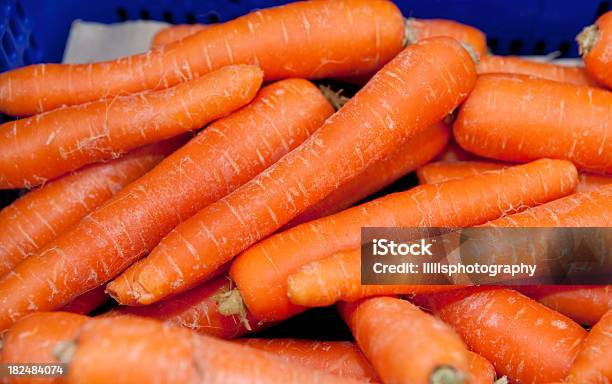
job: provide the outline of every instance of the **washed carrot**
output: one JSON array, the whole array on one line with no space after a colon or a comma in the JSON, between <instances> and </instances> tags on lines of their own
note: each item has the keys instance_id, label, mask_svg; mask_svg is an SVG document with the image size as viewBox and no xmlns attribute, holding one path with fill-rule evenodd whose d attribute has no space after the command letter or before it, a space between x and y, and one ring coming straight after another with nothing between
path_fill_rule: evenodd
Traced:
<instances>
[{"instance_id":1,"label":"washed carrot","mask_svg":"<svg viewBox=\"0 0 612 384\"><path fill-rule=\"evenodd\" d=\"M495 368L493 366L488 360L476 353L469 351L468 354L469 363L470 383L473 384L490 384L494 383L496 376Z\"/></svg>"},{"instance_id":2,"label":"washed carrot","mask_svg":"<svg viewBox=\"0 0 612 384\"><path fill-rule=\"evenodd\" d=\"M608 285L600 286L516 286L517 290L552 309L572 319L580 324L591 326L598 322L601 317L608 311L612 309L612 286Z\"/></svg>"},{"instance_id":3,"label":"washed carrot","mask_svg":"<svg viewBox=\"0 0 612 384\"><path fill-rule=\"evenodd\" d=\"M450 162L459 161L475 161L480 158L477 156L465 151L456 143L454 139L451 139L444 150L436 157L436 161Z\"/></svg>"},{"instance_id":4,"label":"washed carrot","mask_svg":"<svg viewBox=\"0 0 612 384\"><path fill-rule=\"evenodd\" d=\"M106 294L105 290L105 286L102 285L82 294L74 299L67 305L62 308L62 311L67 312L86 315L99 307L111 298Z\"/></svg>"},{"instance_id":5,"label":"washed carrot","mask_svg":"<svg viewBox=\"0 0 612 384\"><path fill-rule=\"evenodd\" d=\"M612 173L612 140L608 140L612 119L610 107L612 103L612 93L601 89L579 86L517 75L485 75L479 77L477 84L467 101L463 105L454 126L454 136L458 143L468 151L484 157L515 162L523 162L544 157L566 159L574 162L579 169L601 173Z\"/></svg>"},{"instance_id":6,"label":"washed carrot","mask_svg":"<svg viewBox=\"0 0 612 384\"><path fill-rule=\"evenodd\" d=\"M220 276L206 282L199 286L176 296L160 302L146 306L121 306L108 312L105 316L131 315L154 318L172 324L191 329L197 332L225 339L231 339L242 336L250 331L256 331L262 328L264 324L257 321L248 313L241 315L223 315L219 307L219 302L225 299L234 286L230 279L224 276Z\"/></svg>"},{"instance_id":7,"label":"washed carrot","mask_svg":"<svg viewBox=\"0 0 612 384\"><path fill-rule=\"evenodd\" d=\"M49 110L65 105L72 105L107 97L150 89L165 88L231 64L253 64L262 68L266 81L287 78L325 78L357 75L376 71L400 51L403 43L404 20L400 11L392 2L384 0L340 0L336 1L301 1L278 7L256 11L225 23L214 25L182 40L139 55L125 57L112 61L87 64L41 64L24 67L0 74L0 111L12 115L26 115Z\"/></svg>"},{"instance_id":8,"label":"washed carrot","mask_svg":"<svg viewBox=\"0 0 612 384\"><path fill-rule=\"evenodd\" d=\"M587 27L578 35L576 39L587 70L593 77L609 88L612 88L612 60L609 49L612 44L612 10L600 16L596 22L592 25Z\"/></svg>"},{"instance_id":9,"label":"washed carrot","mask_svg":"<svg viewBox=\"0 0 612 384\"><path fill-rule=\"evenodd\" d=\"M230 195L207 207L179 226L146 258L135 264L109 285L109 291L122 304L147 304L179 292L207 279L209 275L240 252L281 227L306 209L322 200L339 186L358 175L377 161L393 153L403 140L410 138L440 120L465 98L475 79L474 65L466 51L453 39L438 36L409 46L374 76L372 80L351 99L302 145L261 174Z\"/></svg>"},{"instance_id":10,"label":"washed carrot","mask_svg":"<svg viewBox=\"0 0 612 384\"><path fill-rule=\"evenodd\" d=\"M14 364L41 363L54 364L60 363L54 355L54 349L58 342L75 338L80 328L87 320L87 316L64 312L54 312L52 313L36 313L22 319L12 326L4 335L0 352L0 364ZM6 383L14 384L23 383L57 384L65 383L65 376L61 376L49 378L13 377L9 379L5 377Z\"/></svg>"},{"instance_id":11,"label":"washed carrot","mask_svg":"<svg viewBox=\"0 0 612 384\"><path fill-rule=\"evenodd\" d=\"M409 44L420 40L436 36L448 36L457 40L469 49L471 54L478 58L485 56L488 51L485 34L476 28L452 20L438 19L418 19L410 18L406 20L406 38Z\"/></svg>"},{"instance_id":12,"label":"washed carrot","mask_svg":"<svg viewBox=\"0 0 612 384\"><path fill-rule=\"evenodd\" d=\"M415 136L399 148L391 155L373 164L360 174L340 187L318 203L312 206L285 226L289 227L338 212L382 189L413 170L420 165L425 164L438 154L447 142L450 136L448 126L442 122L438 122L433 126Z\"/></svg>"},{"instance_id":13,"label":"washed carrot","mask_svg":"<svg viewBox=\"0 0 612 384\"><path fill-rule=\"evenodd\" d=\"M321 219L306 223L270 237L247 250L234 261L230 269L230 277L234 280L246 306L257 319L270 321L284 319L305 309L291 304L287 296L287 277L306 263L327 257L339 251L360 247L360 228L369 226L440 227L464 227L479 224L500 216L564 196L573 191L577 178L575 167L566 161L550 160L540 160L535 162L467 179L452 181L442 184L420 186L405 192L393 194ZM512 188L519 184L523 188Z\"/></svg>"},{"instance_id":14,"label":"washed carrot","mask_svg":"<svg viewBox=\"0 0 612 384\"><path fill-rule=\"evenodd\" d=\"M461 290L438 293L430 297L430 302L435 314L455 329L463 339L471 350L481 355L492 363L499 374L506 375L511 382L520 383L544 383L561 380L567 373L587 332L572 320L513 290L491 287L472 287Z\"/></svg>"},{"instance_id":15,"label":"washed carrot","mask_svg":"<svg viewBox=\"0 0 612 384\"><path fill-rule=\"evenodd\" d=\"M80 219L103 203L128 184L144 174L185 141L184 137L166 142L138 149L118 159L109 162L91 165L48 183L26 194L0 211L0 276L11 270L21 261L34 253L47 243L77 223Z\"/></svg>"},{"instance_id":16,"label":"washed carrot","mask_svg":"<svg viewBox=\"0 0 612 384\"><path fill-rule=\"evenodd\" d=\"M379 382L378 376L363 354L354 343L342 341L317 341L294 339L273 339L252 338L248 339L237 339L235 342L273 354L285 361L342 377L349 377L368 382Z\"/></svg>"},{"instance_id":17,"label":"washed carrot","mask_svg":"<svg viewBox=\"0 0 612 384\"><path fill-rule=\"evenodd\" d=\"M37 310L48 310L61 308L79 295L104 283L118 274L137 259L148 253L170 230L205 206L217 200L251 179L301 143L333 112L333 108L316 87L306 80L291 79L275 83L262 89L252 103L227 117L215 122L145 175L125 188L67 232L47 245L40 253L25 260L10 274L0 281L0 329L4 329L22 315Z\"/></svg>"},{"instance_id":18,"label":"washed carrot","mask_svg":"<svg viewBox=\"0 0 612 384\"><path fill-rule=\"evenodd\" d=\"M612 355L612 310L609 310L597 323L590 331L583 343L581 349L573 363L565 380L569 384L600 384L612 382L612 364L610 364L610 358Z\"/></svg>"},{"instance_id":19,"label":"washed carrot","mask_svg":"<svg viewBox=\"0 0 612 384\"><path fill-rule=\"evenodd\" d=\"M377 372L384 383L412 383L416 384L465 383L469 374L469 358L467 349L461 340L450 327L434 317L422 311L410 302L390 297L380 297L366 300L357 304L344 304L340 306L340 311L355 338L357 343Z\"/></svg>"},{"instance_id":20,"label":"washed carrot","mask_svg":"<svg viewBox=\"0 0 612 384\"><path fill-rule=\"evenodd\" d=\"M512 56L504 56L486 55L481 58L477 68L479 74L496 73L504 73L528 75L540 78L577 85L597 86L598 85L584 69L580 67L560 65L554 63L533 61Z\"/></svg>"},{"instance_id":21,"label":"washed carrot","mask_svg":"<svg viewBox=\"0 0 612 384\"><path fill-rule=\"evenodd\" d=\"M350 302L372 296L395 295L401 294L406 295L422 294L448 290L457 289L455 285L444 285L443 281L438 283L442 285L426 285L436 283L431 277L427 277L410 285L361 285L361 248L340 252L320 260L316 260L304 265L297 271L289 275L287 282L287 294L292 303L296 305L310 307L327 306L339 301L346 301Z\"/></svg>"},{"instance_id":22,"label":"washed carrot","mask_svg":"<svg viewBox=\"0 0 612 384\"><path fill-rule=\"evenodd\" d=\"M182 24L178 25L174 25L167 27L163 28L156 33L153 37L151 41L151 47L155 48L175 42L192 35L206 28L208 25L200 24Z\"/></svg>"},{"instance_id":23,"label":"washed carrot","mask_svg":"<svg viewBox=\"0 0 612 384\"><path fill-rule=\"evenodd\" d=\"M579 176L579 182L577 188L577 192L590 192L595 190L603 186L607 185L612 184L612 177L610 176L597 175L588 173L581 173Z\"/></svg>"},{"instance_id":24,"label":"washed carrot","mask_svg":"<svg viewBox=\"0 0 612 384\"><path fill-rule=\"evenodd\" d=\"M30 187L43 183L48 179L58 176L87 164L114 158L132 149L202 128L207 123L228 114L250 102L256 94L262 82L262 71L255 66L239 65L223 68L189 82L182 83L172 88L155 92L148 92L88 103L83 105L60 109L47 113L3 124L0 128L0 153L4 153L0 160L0 188Z\"/></svg>"},{"instance_id":25,"label":"washed carrot","mask_svg":"<svg viewBox=\"0 0 612 384\"><path fill-rule=\"evenodd\" d=\"M94 319L88 321L79 330L78 336L72 340L55 344L55 350L60 360L68 364L68 382L76 384L85 383L90 384L105 383L125 384L140 383L200 383L221 384L230 382L235 383L249 383L255 381L263 383L360 383L357 380L339 377L284 361L271 354L246 346L204 335L199 335L183 328L167 325L155 320L126 316L125 317Z\"/></svg>"}]
</instances>

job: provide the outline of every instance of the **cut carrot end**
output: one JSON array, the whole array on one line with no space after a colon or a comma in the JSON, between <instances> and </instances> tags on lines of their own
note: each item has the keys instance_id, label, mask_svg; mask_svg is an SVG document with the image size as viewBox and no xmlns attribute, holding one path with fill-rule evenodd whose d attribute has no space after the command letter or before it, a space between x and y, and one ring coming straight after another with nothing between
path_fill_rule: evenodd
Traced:
<instances>
[{"instance_id":1,"label":"cut carrot end","mask_svg":"<svg viewBox=\"0 0 612 384\"><path fill-rule=\"evenodd\" d=\"M76 344L72 341L64 341L59 343L54 347L53 352L54 357L62 364L67 364L71 362L73 358L76 351Z\"/></svg>"},{"instance_id":2,"label":"cut carrot end","mask_svg":"<svg viewBox=\"0 0 612 384\"><path fill-rule=\"evenodd\" d=\"M593 24L584 28L576 37L576 41L579 47L579 52L581 56L587 55L591 50L597 42L599 38L599 29L597 25Z\"/></svg>"},{"instance_id":3,"label":"cut carrot end","mask_svg":"<svg viewBox=\"0 0 612 384\"><path fill-rule=\"evenodd\" d=\"M238 316L239 319L248 331L252 331L252 330L247 317L247 310L239 290L237 289L233 289L218 294L213 297L217 304L218 310L221 315L228 316Z\"/></svg>"},{"instance_id":4,"label":"cut carrot end","mask_svg":"<svg viewBox=\"0 0 612 384\"><path fill-rule=\"evenodd\" d=\"M337 90L339 91L334 91L330 86L324 85L320 85L319 88L321 92L326 98L334 108L336 110L340 109L349 99L348 97L342 95L343 89Z\"/></svg>"},{"instance_id":5,"label":"cut carrot end","mask_svg":"<svg viewBox=\"0 0 612 384\"><path fill-rule=\"evenodd\" d=\"M436 369L432 374L430 378L431 384L464 384L464 375L452 367L445 366Z\"/></svg>"}]
</instances>

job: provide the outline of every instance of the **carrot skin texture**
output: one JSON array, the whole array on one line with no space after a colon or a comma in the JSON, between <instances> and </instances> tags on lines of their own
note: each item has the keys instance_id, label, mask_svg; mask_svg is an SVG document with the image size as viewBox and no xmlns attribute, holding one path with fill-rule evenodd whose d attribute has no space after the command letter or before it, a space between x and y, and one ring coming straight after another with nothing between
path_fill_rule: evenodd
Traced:
<instances>
[{"instance_id":1,"label":"carrot skin texture","mask_svg":"<svg viewBox=\"0 0 612 384\"><path fill-rule=\"evenodd\" d=\"M152 168L175 149L185 142L184 137L135 150L118 159L105 163L95 164L76 171L71 174L50 182L26 194L0 211L0 277L11 270L21 261L34 253L47 243L71 227L87 214L102 204L125 186L145 173Z\"/></svg>"},{"instance_id":2,"label":"carrot skin texture","mask_svg":"<svg viewBox=\"0 0 612 384\"><path fill-rule=\"evenodd\" d=\"M109 286L114 297L122 304L147 304L184 290L206 279L210 273L248 247L281 227L306 209L322 200L339 186L362 172L378 160L391 154L403 140L412 137L441 119L466 97L475 79L475 69L469 54L453 39L438 36L409 46L389 63L365 86L304 143L271 167L230 195L207 207L178 227L145 259L132 266ZM424 75L430 80L424 82Z\"/></svg>"},{"instance_id":3,"label":"carrot skin texture","mask_svg":"<svg viewBox=\"0 0 612 384\"><path fill-rule=\"evenodd\" d=\"M151 41L151 48L155 48L172 43L173 43L207 28L207 25L201 24L180 24L178 25L173 25L162 29L157 32L153 37Z\"/></svg>"},{"instance_id":4,"label":"carrot skin texture","mask_svg":"<svg viewBox=\"0 0 612 384\"><path fill-rule=\"evenodd\" d=\"M430 384L432 372L441 367L450 367L467 377L469 370L468 351L461 340L450 327L406 301L389 297L370 298L358 304L342 304L339 309L360 348L374 367L384 383L401 383Z\"/></svg>"},{"instance_id":5,"label":"carrot skin texture","mask_svg":"<svg viewBox=\"0 0 612 384\"><path fill-rule=\"evenodd\" d=\"M612 173L612 141L607 139L612 125L612 93L601 89L585 87L516 75L485 75L479 77L477 84L467 101L463 105L454 126L454 137L459 144L468 151L484 157L514 162L524 162L543 157L565 159L574 162L579 169L599 173Z\"/></svg>"},{"instance_id":6,"label":"carrot skin texture","mask_svg":"<svg viewBox=\"0 0 612 384\"><path fill-rule=\"evenodd\" d=\"M105 287L102 285L82 294L74 299L67 305L62 308L62 312L68 312L77 314L86 315L98 308L103 304L111 298L107 295L105 291Z\"/></svg>"},{"instance_id":7,"label":"carrot skin texture","mask_svg":"<svg viewBox=\"0 0 612 384\"><path fill-rule=\"evenodd\" d=\"M470 382L472 384L490 384L494 382L496 377L495 369L491 363L486 359L478 354L468 351Z\"/></svg>"},{"instance_id":8,"label":"carrot skin texture","mask_svg":"<svg viewBox=\"0 0 612 384\"><path fill-rule=\"evenodd\" d=\"M300 306L313 307L328 306L340 301L350 302L372 296L395 295L408 295L432 293L442 291L457 289L455 285L426 285L425 283L408 285L361 285L361 248L340 252L326 258L314 261L304 265L296 272L289 275L287 282L287 294L292 303Z\"/></svg>"},{"instance_id":9,"label":"carrot skin texture","mask_svg":"<svg viewBox=\"0 0 612 384\"><path fill-rule=\"evenodd\" d=\"M418 19L410 18L406 20L406 33L409 44L420 40L436 36L447 36L455 39L463 44L468 45L480 58L487 54L487 46L485 34L481 31L474 27L451 20L439 19Z\"/></svg>"},{"instance_id":10,"label":"carrot skin texture","mask_svg":"<svg viewBox=\"0 0 612 384\"><path fill-rule=\"evenodd\" d=\"M577 179L576 169L570 162L555 160L540 160L532 163L468 179L452 181L442 184L420 186L409 191L393 194L321 219L300 225L266 239L242 253L230 266L230 276L237 286L247 307L256 318L269 321L285 319L304 310L303 307L292 305L287 296L287 277L306 263L327 257L336 252L360 247L360 228L365 226L446 227L464 227L483 223L505 214L567 195L574 190ZM520 190L508 188L509 185L523 185L524 189ZM437 202L453 200L454 205L444 205Z\"/></svg>"},{"instance_id":11,"label":"carrot skin texture","mask_svg":"<svg viewBox=\"0 0 612 384\"><path fill-rule=\"evenodd\" d=\"M399 148L391 155L373 164L360 174L346 183L330 194L323 200L309 208L286 225L287 228L341 211L389 185L401 177L411 172L421 164L425 164L438 154L447 142L450 136L448 126L442 122L438 122L433 126L415 136Z\"/></svg>"},{"instance_id":12,"label":"carrot skin texture","mask_svg":"<svg viewBox=\"0 0 612 384\"><path fill-rule=\"evenodd\" d=\"M122 306L109 312L105 316L129 315L153 318L172 324L193 330L199 333L225 339L231 339L239 337L249 332L237 315L226 316L219 313L218 302L218 296L233 289L233 283L226 276L220 276L206 282L199 286L169 299L146 306ZM262 328L264 324L257 321L248 313L246 319L249 324L249 328L254 332Z\"/></svg>"},{"instance_id":13,"label":"carrot skin texture","mask_svg":"<svg viewBox=\"0 0 612 384\"><path fill-rule=\"evenodd\" d=\"M303 79L291 79L271 84L263 89L252 103L229 116L215 122L145 175L125 188L73 228L49 244L38 254L27 259L0 282L0 329L4 329L20 316L33 310L31 303L40 311L61 308L79 295L113 278L137 259L148 253L170 230L205 206L217 200L248 181L302 142L334 111L331 105L314 85Z\"/></svg>"},{"instance_id":14,"label":"carrot skin texture","mask_svg":"<svg viewBox=\"0 0 612 384\"><path fill-rule=\"evenodd\" d=\"M256 94L262 82L262 72L258 67L243 65L222 68L195 80L182 83L170 89L125 96L110 100L103 100L57 110L28 118L6 123L0 126L0 152L4 153L0 161L0 188L30 187L90 163L112 159L134 148L168 139L186 132L199 129L211 121L224 116L250 102Z\"/></svg>"},{"instance_id":15,"label":"carrot skin texture","mask_svg":"<svg viewBox=\"0 0 612 384\"><path fill-rule=\"evenodd\" d=\"M467 161L475 161L481 158L468 152L464 150L457 144L452 137L446 148L436 157L436 161L448 162Z\"/></svg>"},{"instance_id":16,"label":"carrot skin texture","mask_svg":"<svg viewBox=\"0 0 612 384\"><path fill-rule=\"evenodd\" d=\"M504 73L527 75L545 79L577 85L584 85L596 87L599 84L590 77L584 68L565 66L552 63L534 61L511 56L503 56L487 55L482 57L476 68L479 74Z\"/></svg>"},{"instance_id":17,"label":"carrot skin texture","mask_svg":"<svg viewBox=\"0 0 612 384\"><path fill-rule=\"evenodd\" d=\"M600 319L590 331L583 343L581 349L573 363L565 380L568 384L604 384L612 381L612 366L609 359L612 355L612 310L610 310Z\"/></svg>"},{"instance_id":18,"label":"carrot skin texture","mask_svg":"<svg viewBox=\"0 0 612 384\"><path fill-rule=\"evenodd\" d=\"M430 304L435 314L457 331L471 350L481 355L492 363L499 374L508 376L512 383L543 383L561 380L567 373L586 335L586 331L572 320L513 290L493 287L471 287L466 289L435 294L430 297Z\"/></svg>"},{"instance_id":19,"label":"carrot skin texture","mask_svg":"<svg viewBox=\"0 0 612 384\"><path fill-rule=\"evenodd\" d=\"M359 383L360 381L326 374L283 361L268 353L242 345L198 334L185 329L165 324L149 319L128 316L115 318L92 319L83 325L76 340L74 355L69 364L68 382L76 384L85 383L89 384L106 383L126 384L159 382L160 383L250 383L254 378L263 383L305 383L309 382L332 383Z\"/></svg>"},{"instance_id":20,"label":"carrot skin texture","mask_svg":"<svg viewBox=\"0 0 612 384\"><path fill-rule=\"evenodd\" d=\"M197 77L221 67L233 64L250 64L259 66L264 72L266 81L288 78L323 78L349 76L375 72L402 49L404 33L404 20L400 11L392 2L384 0L341 0L331 2L305 1L257 11L228 22L211 26L182 40L141 54L107 62L74 65L58 64L33 65L0 74L0 111L13 115L27 115L67 105L79 104L91 100L150 89L160 89ZM291 52L279 59L279 52Z\"/></svg>"},{"instance_id":21,"label":"carrot skin texture","mask_svg":"<svg viewBox=\"0 0 612 384\"><path fill-rule=\"evenodd\" d=\"M64 312L58 312L46 313L42 312L33 314L22 319L12 326L4 335L2 348L0 352L0 363L5 364L43 363L56 364L60 362L54 356L53 349L58 342L75 338L80 327L88 320L87 316ZM34 379L25 377L20 378L13 376L5 382L11 384L28 383L33 382L43 384L56 384L65 383L65 377L41 378Z\"/></svg>"},{"instance_id":22,"label":"carrot skin texture","mask_svg":"<svg viewBox=\"0 0 612 384\"><path fill-rule=\"evenodd\" d=\"M317 341L293 339L271 339L251 338L249 339L237 339L235 342L273 354L286 361L342 377L347 377L369 382L379 382L379 378L371 365L360 350L354 343L343 341Z\"/></svg>"},{"instance_id":23,"label":"carrot skin texture","mask_svg":"<svg viewBox=\"0 0 612 384\"><path fill-rule=\"evenodd\" d=\"M610 54L610 47L612 44L612 11L609 11L604 14L595 22L596 34L595 40L593 44L589 46L585 46L581 40L581 35L577 38L587 71L596 79L610 89L612 89L612 58Z\"/></svg>"}]
</instances>

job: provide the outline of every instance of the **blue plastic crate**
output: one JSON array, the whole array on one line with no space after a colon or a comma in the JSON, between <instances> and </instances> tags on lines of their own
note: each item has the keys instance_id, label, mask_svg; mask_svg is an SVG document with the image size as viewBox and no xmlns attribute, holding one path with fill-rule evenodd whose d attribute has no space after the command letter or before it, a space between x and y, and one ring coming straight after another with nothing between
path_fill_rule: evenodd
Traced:
<instances>
[{"instance_id":1,"label":"blue plastic crate","mask_svg":"<svg viewBox=\"0 0 612 384\"><path fill-rule=\"evenodd\" d=\"M255 9L278 5L287 2L282 0L105 0L98 1L81 0L0 0L0 72L28 64L42 62L60 62L71 23L75 19L108 23L139 19L159 20L174 23L209 23L229 20ZM499 54L543 54L554 51L561 51L564 57L578 56L574 38L582 27L593 22L597 16L610 9L611 1L585 0L395 0L406 16L425 18L448 18L474 25L487 33L489 44L493 52Z\"/></svg>"}]
</instances>

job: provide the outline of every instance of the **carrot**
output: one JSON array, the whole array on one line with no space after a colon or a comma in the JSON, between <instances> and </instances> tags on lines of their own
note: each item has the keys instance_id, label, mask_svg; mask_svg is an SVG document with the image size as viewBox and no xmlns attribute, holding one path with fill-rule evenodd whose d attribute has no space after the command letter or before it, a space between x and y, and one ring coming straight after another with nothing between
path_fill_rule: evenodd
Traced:
<instances>
[{"instance_id":1,"label":"carrot","mask_svg":"<svg viewBox=\"0 0 612 384\"><path fill-rule=\"evenodd\" d=\"M583 68L579 67L566 66L547 62L539 62L512 56L505 56L485 55L481 59L477 67L478 74L503 73L529 75L539 78L545 79L577 85L598 86L598 83L591 78Z\"/></svg>"},{"instance_id":2,"label":"carrot","mask_svg":"<svg viewBox=\"0 0 612 384\"><path fill-rule=\"evenodd\" d=\"M208 278L211 273L248 247L281 227L306 209L322 200L339 186L358 175L375 162L393 153L402 141L415 135L440 120L466 97L475 77L474 65L466 52L456 41L440 36L411 45L389 63L364 87L303 144L264 172L230 195L209 206L179 226L158 245L147 258L135 264L108 286L110 294L122 304L147 304L184 290Z\"/></svg>"},{"instance_id":3,"label":"carrot","mask_svg":"<svg viewBox=\"0 0 612 384\"><path fill-rule=\"evenodd\" d=\"M418 134L399 148L391 155L373 164L360 174L344 184L330 194L323 200L309 208L285 226L286 228L338 212L382 189L406 174L414 170L420 165L424 164L431 160L443 147L448 142L449 136L448 126L442 122L438 122L437 124Z\"/></svg>"},{"instance_id":4,"label":"carrot","mask_svg":"<svg viewBox=\"0 0 612 384\"><path fill-rule=\"evenodd\" d=\"M419 186L406 192L396 193L324 218L300 225L270 237L247 250L234 261L230 269L230 277L234 280L247 307L257 319L270 321L284 319L305 309L291 304L287 296L287 277L306 263L327 257L339 251L360 247L360 228L369 226L442 227L463 227L482 223L508 213L564 196L574 189L577 177L575 167L566 161L542 160L532 163L474 177L441 184Z\"/></svg>"},{"instance_id":5,"label":"carrot","mask_svg":"<svg viewBox=\"0 0 612 384\"><path fill-rule=\"evenodd\" d=\"M199 286L176 296L160 302L146 306L122 306L108 312L105 316L131 315L154 318L172 324L191 329L199 333L225 339L231 339L242 336L250 331L256 331L262 328L264 324L255 320L250 314L246 313L241 316L235 315L224 316L219 306L219 301L225 298L234 286L230 279L222 275L206 282Z\"/></svg>"},{"instance_id":6,"label":"carrot","mask_svg":"<svg viewBox=\"0 0 612 384\"><path fill-rule=\"evenodd\" d=\"M508 376L511 382L522 383L543 383L561 380L567 373L586 335L586 331L570 319L540 304L513 290L490 287L472 287L464 289L440 293L430 296L430 303L435 314L455 329L463 339L471 350L479 354L491 362L499 373Z\"/></svg>"},{"instance_id":7,"label":"carrot","mask_svg":"<svg viewBox=\"0 0 612 384\"><path fill-rule=\"evenodd\" d=\"M35 190L28 193L0 211L0 276L4 275L24 259L30 256L47 243L77 223L80 219L103 203L128 184L144 174L185 141L183 137L178 139L138 149L120 158L109 162L91 165L48 183Z\"/></svg>"},{"instance_id":8,"label":"carrot","mask_svg":"<svg viewBox=\"0 0 612 384\"><path fill-rule=\"evenodd\" d=\"M182 133L199 129L209 122L228 114L250 102L255 95L262 82L262 71L252 66L240 65L222 68L198 79L180 84L169 89L120 97L110 100L103 100L57 110L28 118L6 123L0 126L0 153L4 153L0 161L0 188L30 187L90 163L115 158L133 148L167 139Z\"/></svg>"},{"instance_id":9,"label":"carrot","mask_svg":"<svg viewBox=\"0 0 612 384\"><path fill-rule=\"evenodd\" d=\"M357 343L377 372L384 383L412 383L416 384L463 383L469 372L469 361L468 352L464 344L451 328L407 301L388 297L380 297L366 300L358 304L340 305L340 311L355 338Z\"/></svg>"},{"instance_id":10,"label":"carrot","mask_svg":"<svg viewBox=\"0 0 612 384\"><path fill-rule=\"evenodd\" d=\"M297 271L289 275L287 282L287 295L293 304L306 307L327 306L339 301L355 301L366 297L388 295L412 295L417 293L421 294L456 289L455 285L426 285L437 283L429 277L420 282L415 282L410 285L361 285L361 248L357 248L337 253L329 257L306 264Z\"/></svg>"},{"instance_id":11,"label":"carrot","mask_svg":"<svg viewBox=\"0 0 612 384\"><path fill-rule=\"evenodd\" d=\"M151 48L155 48L172 43L173 43L207 28L207 25L201 24L180 24L163 28L156 33L153 37L151 43Z\"/></svg>"},{"instance_id":12,"label":"carrot","mask_svg":"<svg viewBox=\"0 0 612 384\"><path fill-rule=\"evenodd\" d=\"M612 286L608 285L601 286L516 286L517 290L552 309L572 319L580 324L591 326L598 322L603 315L612 308Z\"/></svg>"},{"instance_id":13,"label":"carrot","mask_svg":"<svg viewBox=\"0 0 612 384\"><path fill-rule=\"evenodd\" d=\"M495 381L496 375L495 369L491 363L488 360L476 353L469 351L468 354L469 363L470 383L473 384L491 384Z\"/></svg>"},{"instance_id":14,"label":"carrot","mask_svg":"<svg viewBox=\"0 0 612 384\"><path fill-rule=\"evenodd\" d=\"M54 348L58 342L74 338L80 328L87 320L87 316L64 312L55 312L51 313L35 313L20 320L9 329L4 336L0 356L0 364L14 364L41 363L55 364L59 363L54 354ZM51 378L38 378L24 377L20 378L13 376L6 383L22 383L59 384L65 382L65 375Z\"/></svg>"},{"instance_id":15,"label":"carrot","mask_svg":"<svg viewBox=\"0 0 612 384\"><path fill-rule=\"evenodd\" d=\"M612 10L599 17L595 24L587 27L577 36L576 40L579 46L579 51L583 58L587 72L603 84L605 84L608 88L612 88L612 59L609 52L612 41Z\"/></svg>"},{"instance_id":16,"label":"carrot","mask_svg":"<svg viewBox=\"0 0 612 384\"><path fill-rule=\"evenodd\" d=\"M268 353L246 346L195 333L185 329L168 325L149 319L127 316L115 318L92 319L83 325L74 339L56 345L55 349L61 360L68 364L68 382L77 384L82 383L92 384L101 383L176 383L249 383L255 381L263 383L358 383L359 381L327 374L284 361Z\"/></svg>"},{"instance_id":17,"label":"carrot","mask_svg":"<svg viewBox=\"0 0 612 384\"><path fill-rule=\"evenodd\" d=\"M566 159L574 162L579 169L601 173L612 173L612 140L607 140L612 122L612 114L609 109L612 104L612 93L601 89L577 86L568 84L516 75L487 75L479 77L476 87L462 107L454 126L454 136L458 143L465 149L478 155L495 159L517 162L524 162L543 157Z\"/></svg>"},{"instance_id":18,"label":"carrot","mask_svg":"<svg viewBox=\"0 0 612 384\"><path fill-rule=\"evenodd\" d=\"M420 40L436 36L449 36L461 42L470 52L477 59L486 55L488 51L485 34L476 28L452 20L438 19L420 19L408 18L406 21L406 38L409 44Z\"/></svg>"},{"instance_id":19,"label":"carrot","mask_svg":"<svg viewBox=\"0 0 612 384\"><path fill-rule=\"evenodd\" d=\"M612 184L612 177L592 174L586 173L581 173L579 176L579 180L577 188L577 192L590 192L598 189L603 186L607 185Z\"/></svg>"},{"instance_id":20,"label":"carrot","mask_svg":"<svg viewBox=\"0 0 612 384\"><path fill-rule=\"evenodd\" d=\"M231 64L251 64L259 66L263 70L266 81L288 78L323 78L349 76L375 72L402 49L404 24L402 14L392 2L384 0L340 0L331 2L315 1L303 1L254 12L225 23L213 25L180 41L137 55L106 62L87 64L42 64L25 67L0 74L0 112L16 115L26 115L53 109L63 105L72 105L107 97L150 89L165 88Z\"/></svg>"},{"instance_id":21,"label":"carrot","mask_svg":"<svg viewBox=\"0 0 612 384\"><path fill-rule=\"evenodd\" d=\"M316 87L306 80L290 78L263 88L252 103L229 116L215 122L141 178L131 184L85 218L76 226L47 245L40 253L25 260L10 274L0 281L0 329L4 329L22 315L35 310L49 310L61 308L79 295L104 283L118 274L137 259L148 253L170 230L205 206L217 200L251 179L306 139L334 110Z\"/></svg>"},{"instance_id":22,"label":"carrot","mask_svg":"<svg viewBox=\"0 0 612 384\"><path fill-rule=\"evenodd\" d=\"M450 162L461 161L474 161L480 158L464 150L451 138L445 149L436 157L436 161Z\"/></svg>"},{"instance_id":23,"label":"carrot","mask_svg":"<svg viewBox=\"0 0 612 384\"><path fill-rule=\"evenodd\" d=\"M338 341L317 341L293 339L271 339L252 338L248 339L238 339L234 342L241 344L273 354L285 361L342 377L347 377L369 382L379 382L378 376L363 354L356 345L350 342Z\"/></svg>"},{"instance_id":24,"label":"carrot","mask_svg":"<svg viewBox=\"0 0 612 384\"><path fill-rule=\"evenodd\" d=\"M571 384L586 384L609 383L612 379L612 366L609 359L612 355L612 310L609 310L597 323L590 331L583 343L580 351L570 369L567 377L565 381Z\"/></svg>"},{"instance_id":25,"label":"carrot","mask_svg":"<svg viewBox=\"0 0 612 384\"><path fill-rule=\"evenodd\" d=\"M106 294L105 290L105 286L102 285L82 294L74 299L67 305L62 308L62 311L67 312L86 315L99 307L111 298Z\"/></svg>"}]
</instances>

